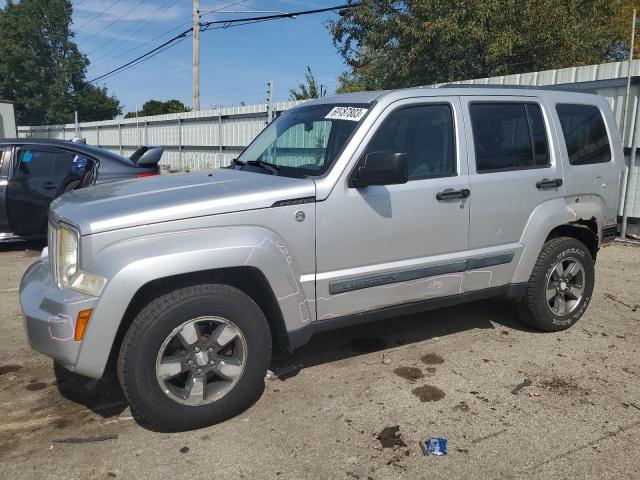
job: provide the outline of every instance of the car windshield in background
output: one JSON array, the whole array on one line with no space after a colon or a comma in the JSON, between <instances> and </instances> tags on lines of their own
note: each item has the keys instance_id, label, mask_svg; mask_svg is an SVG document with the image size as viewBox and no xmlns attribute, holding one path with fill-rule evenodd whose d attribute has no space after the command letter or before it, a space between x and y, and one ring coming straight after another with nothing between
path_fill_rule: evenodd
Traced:
<instances>
[{"instance_id":1,"label":"car windshield in background","mask_svg":"<svg viewBox=\"0 0 640 480\"><path fill-rule=\"evenodd\" d=\"M287 176L317 176L323 174L332 164L368 110L369 104L345 105L321 104L300 107L285 112L269 125L240 156L235 164L243 168L248 165L269 173Z\"/></svg>"}]
</instances>

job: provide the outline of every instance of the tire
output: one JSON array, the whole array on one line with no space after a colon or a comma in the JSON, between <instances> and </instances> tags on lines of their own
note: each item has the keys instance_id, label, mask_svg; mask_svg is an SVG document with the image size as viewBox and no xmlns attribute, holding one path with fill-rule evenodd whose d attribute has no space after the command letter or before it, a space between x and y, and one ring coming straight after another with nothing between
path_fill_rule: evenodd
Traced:
<instances>
[{"instance_id":1,"label":"tire","mask_svg":"<svg viewBox=\"0 0 640 480\"><path fill-rule=\"evenodd\" d=\"M578 240L568 237L558 237L550 240L545 243L531 274L527 287L527 293L521 300L519 304L519 313L523 322L537 329L549 332L565 330L575 324L585 312L593 292L595 277L594 260L588 248ZM577 268L581 268L575 276L569 279ZM581 295L577 295L580 289L576 287L582 287ZM580 267L572 267L574 262ZM557 293L548 299L553 293L553 289ZM558 273L563 270L563 274Z\"/></svg>"},{"instance_id":2,"label":"tire","mask_svg":"<svg viewBox=\"0 0 640 480\"><path fill-rule=\"evenodd\" d=\"M147 304L134 319L123 340L118 357L118 375L121 386L134 414L150 427L160 431L179 431L197 429L224 421L244 411L257 400L264 388L264 378L271 359L271 336L269 326L263 313L252 299L236 288L222 284L201 284L180 288L162 295ZM204 360L197 355L203 355L208 344L220 327L225 340L219 340L222 344L232 336L224 332L232 331L234 335L227 352L206 355ZM165 363L178 362L185 370L177 376L164 378ZM196 325L195 329L197 341L189 346L182 333L189 331L188 325ZM230 373L218 374L233 361L242 364L242 369L236 365L230 381L225 380ZM204 394L196 393L196 378L200 379ZM211 323L211 332L208 337L202 332L208 328ZM200 345L201 353L195 354L195 345ZM221 389L220 393L210 394L214 388ZM175 348L176 355L164 354ZM205 370L204 374L198 375L196 369ZM237 356L243 360L235 360L230 356ZM210 367L208 361L218 365ZM187 360L193 365L187 368ZM186 380L182 389L182 377Z\"/></svg>"}]
</instances>

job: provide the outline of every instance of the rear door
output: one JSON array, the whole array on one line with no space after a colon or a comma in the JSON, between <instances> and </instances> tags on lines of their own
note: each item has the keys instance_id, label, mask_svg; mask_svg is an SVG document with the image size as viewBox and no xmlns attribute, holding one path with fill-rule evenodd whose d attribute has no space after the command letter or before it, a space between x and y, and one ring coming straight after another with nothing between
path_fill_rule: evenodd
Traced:
<instances>
[{"instance_id":1,"label":"rear door","mask_svg":"<svg viewBox=\"0 0 640 480\"><path fill-rule=\"evenodd\" d=\"M550 126L550 112L540 99L533 97L478 96L462 98L466 118L469 161L471 198L469 244L469 269L465 282L465 291L469 291L503 285L510 282L522 251L521 236L533 211L545 202L564 195L562 165L555 152L556 139Z\"/></svg>"},{"instance_id":2,"label":"rear door","mask_svg":"<svg viewBox=\"0 0 640 480\"><path fill-rule=\"evenodd\" d=\"M25 146L17 149L14 159L14 169L7 186L7 208L9 222L15 234L26 235L34 235L43 234L46 230L46 222L49 204L64 190L64 183L72 169L76 155L70 152L53 147L39 146Z\"/></svg>"},{"instance_id":3,"label":"rear door","mask_svg":"<svg viewBox=\"0 0 640 480\"><path fill-rule=\"evenodd\" d=\"M7 187L11 163L12 146L4 146L0 148L0 233L7 233L11 232L9 225L7 214Z\"/></svg>"}]
</instances>

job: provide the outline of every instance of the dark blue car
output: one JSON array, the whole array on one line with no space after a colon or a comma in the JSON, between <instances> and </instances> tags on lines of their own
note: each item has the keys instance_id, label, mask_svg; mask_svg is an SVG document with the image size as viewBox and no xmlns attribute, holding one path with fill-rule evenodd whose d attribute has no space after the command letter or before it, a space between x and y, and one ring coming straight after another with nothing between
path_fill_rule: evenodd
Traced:
<instances>
[{"instance_id":1,"label":"dark blue car","mask_svg":"<svg viewBox=\"0 0 640 480\"><path fill-rule=\"evenodd\" d=\"M78 142L47 139L0 139L0 241L35 238L46 236L48 208L53 199L65 192L93 185L159 174L158 162L163 152L162 147L140 147L129 159L103 149Z\"/></svg>"}]
</instances>

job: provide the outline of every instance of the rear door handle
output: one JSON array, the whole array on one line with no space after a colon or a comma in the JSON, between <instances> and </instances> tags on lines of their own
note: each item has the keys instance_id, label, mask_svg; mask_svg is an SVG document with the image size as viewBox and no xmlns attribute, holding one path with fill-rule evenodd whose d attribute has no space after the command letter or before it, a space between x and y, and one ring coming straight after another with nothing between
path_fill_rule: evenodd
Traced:
<instances>
[{"instance_id":1,"label":"rear door handle","mask_svg":"<svg viewBox=\"0 0 640 480\"><path fill-rule=\"evenodd\" d=\"M536 182L536 187L540 190L559 187L563 185L563 180L560 178L555 179L551 180L546 178Z\"/></svg>"},{"instance_id":2,"label":"rear door handle","mask_svg":"<svg viewBox=\"0 0 640 480\"><path fill-rule=\"evenodd\" d=\"M468 198L471 193L469 189L453 190L455 189L445 189L445 190L436 194L436 199L439 201L443 201L445 200L461 198L461 199Z\"/></svg>"}]
</instances>

